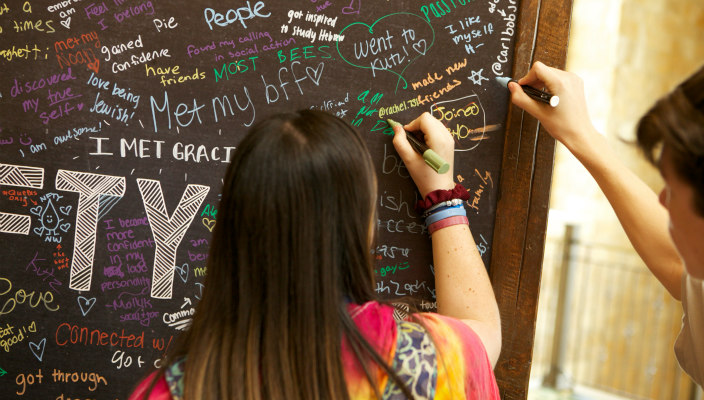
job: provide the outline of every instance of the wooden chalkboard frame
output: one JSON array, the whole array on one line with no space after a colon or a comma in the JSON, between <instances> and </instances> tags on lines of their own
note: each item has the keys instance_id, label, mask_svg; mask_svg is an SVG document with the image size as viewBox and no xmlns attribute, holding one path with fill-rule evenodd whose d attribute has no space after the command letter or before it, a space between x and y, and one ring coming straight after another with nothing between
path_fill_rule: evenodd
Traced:
<instances>
[{"instance_id":1,"label":"wooden chalkboard frame","mask_svg":"<svg viewBox=\"0 0 704 400\"><path fill-rule=\"evenodd\" d=\"M544 248L555 142L536 119L512 104L507 113L505 140L495 226L490 275L502 318L502 355L494 368L502 399L523 399L527 397ZM572 0L522 0L519 7L512 77L522 77L535 61L564 69L568 42L572 5Z\"/></svg>"},{"instance_id":2,"label":"wooden chalkboard frame","mask_svg":"<svg viewBox=\"0 0 704 400\"><path fill-rule=\"evenodd\" d=\"M500 181L494 221L491 261L489 270L501 313L503 328L503 347L502 356L495 370L502 396L507 399L526 398L529 378L533 339L541 270L541 263L543 252L551 175L551 166L553 157L554 143L550 136L541 129L537 121L515 107L510 107L506 115L506 134L502 156L492 157L492 162L501 160ZM572 0L561 1L553 0L508 0L512 16L516 13L517 21L511 29L515 29L515 36L503 38L500 44L503 50L501 56L506 59L506 63L510 58L514 68L510 72L507 70L502 72L518 77L523 75L529 68L533 61L540 60L547 64L559 67L564 66ZM31 176L35 176L41 170L41 184L35 183L31 186L25 186L40 189L44 191L50 191L54 189L61 191L68 191L63 189L56 189L54 178L59 176L58 172L54 172L55 168L61 170L67 168L82 173L89 174L84 168L91 163L84 158L78 159L78 157L69 160L59 168L58 164L47 169L50 173L45 173L44 167L50 165L43 163L41 168L27 160L27 164ZM124 184L117 185L121 192L128 190L131 196L142 196L137 192L144 188L151 193L154 180L148 179L141 180L143 186L137 187L139 178L146 175L139 175L146 172L148 177L152 177L149 171L151 167L155 169L161 167L161 161L148 162L144 161L144 169L136 176L127 181L130 186L126 189ZM79 311L84 318L87 312L83 308L89 299L78 296L77 302L72 302L70 309L67 302L65 308L67 312L77 316ZM114 135L115 138L136 139L137 134L130 134L132 128L118 125L110 130L110 135ZM54 50L55 54L51 53L51 47L47 48L47 56L59 56L56 50L58 42L58 48L69 46L65 41L71 38L64 35L63 28L59 28L63 33L54 44ZM174 198L181 193L184 184L164 185L168 198ZM19 116L15 124L9 124L9 130L7 126L2 127L8 131L25 129L25 122L22 114L18 113L12 117ZM87 150L90 144L83 144L89 141L85 139L82 143L72 141L66 153L70 150L80 155L85 145ZM11 98L17 97L16 101L6 98L2 102L14 102L15 109L19 109L20 104L24 110L24 103L26 97L18 95L13 95L11 88L10 93ZM119 36L119 41L123 44L128 43L130 47L133 42L128 40L134 40L134 32L124 29L124 35ZM155 353L162 350L165 336L160 334L161 338L153 334L151 343L160 343L156 340L161 340L161 348L153 344L151 349ZM128 217L137 216L146 218L141 212L142 203L129 203L135 206L134 213L124 216ZM63 122L66 128L70 128L73 124L72 122L58 121L52 127L53 131L58 131L64 127ZM209 219L205 226L200 226L201 232L193 237L200 239L204 237L205 229L212 229L210 223L215 221ZM20 163L24 165L24 153L20 151L22 158L20 162L16 152L13 158L8 157L7 162L13 164ZM132 81L129 86L134 85L149 85L149 81L145 76L141 76L139 80ZM166 88L164 94L155 97L157 109L166 102ZM106 78L113 82L113 93L118 84L122 85L125 79L113 79L114 73ZM69 349L63 349L62 352L56 351L53 357L63 357L70 360ZM94 166L96 171L100 165L113 166L118 164L108 157L103 165L98 161ZM30 73L24 77L32 68L22 68L22 74L24 81L30 80L35 76ZM193 106L196 107L196 97L184 88L183 99L193 98ZM207 181L202 181L192 175L184 175L184 181L192 180L198 183L207 183ZM226 139L217 139L215 146L222 144L222 149L229 148ZM92 43L94 39L92 35L85 34L86 39L81 39L81 44ZM373 151L386 156L386 147L379 146ZM122 168L116 168L114 172L118 178L126 175ZM198 63L194 62L188 64L191 68L196 67L195 71L198 72L197 66L203 68L203 62ZM95 156L107 156L112 154L102 151L99 146ZM89 69L97 74L98 64L90 62ZM179 97L172 92L172 101L174 105L182 101ZM208 130L216 127L208 121L201 128ZM38 364L30 358L31 366L23 370L23 374ZM18 11L17 7L13 6L13 10L19 15L30 14L24 10ZM90 84L90 90L99 94L101 89L107 91L107 87L100 89L91 88L96 84ZM104 236L100 245L105 251L108 240ZM193 21L179 14L175 13L179 20L186 21ZM265 82L262 74L262 81L265 86L265 93L268 93L270 85ZM23 55L22 51L29 52L29 47L25 50L13 48L13 55L17 51ZM55 12L47 8L48 14L43 11L36 13L43 15L50 15ZM114 349L105 346L101 350L106 354ZM12 385L11 380L0 381L0 385ZM43 135L48 134L48 130L44 128L36 131ZM500 0L489 0L490 7L497 4ZM80 68L89 66L79 66L78 61L74 67L74 73ZM83 91L88 84L78 84L79 90ZM39 362L42 363L43 350L40 357L32 352ZM156 120L153 113L154 133L157 133ZM44 58L50 60L43 64L40 64L39 68L48 65L54 60ZM98 326L95 321L91 319L90 329ZM101 300L110 300L113 294L101 297ZM5 87L9 88L11 83L9 74ZM70 31L77 34L85 32L85 29ZM182 304L179 300L177 305L174 301L174 309L179 310L178 306ZM97 22L93 21L94 28L102 29ZM41 34L30 30L27 35L37 35ZM412 183L406 179L404 184L411 188ZM176 61L155 65L173 65ZM493 199L493 192L491 196L487 194L483 199ZM106 168L98 170L97 174L105 173ZM147 232L148 227L142 226L141 232ZM167 110L168 121L170 126L171 120L170 114ZM185 140L194 138L184 133ZM131 207L124 201L120 206L125 207ZM425 240L426 250L430 250L430 245ZM190 297L188 302L183 303L182 308L190 304ZM364 104L360 111L365 110L369 104ZM178 121L178 125L185 127L191 123L182 124ZM85 83L85 68L81 80ZM18 284L18 289L30 286ZM23 351L28 352L34 348L30 346ZM136 69L132 71L132 76L137 77ZM506 91L500 91L499 95L506 96ZM159 134L164 134L171 130L164 131L163 127ZM65 77L72 76L69 72L63 73ZM513 45L504 44L503 39L507 39L507 43L513 43ZM85 361L93 361L98 358L89 358ZM77 38L73 40L69 43L79 42ZM152 259L148 259L147 264L152 264ZM140 140L140 154L143 149ZM19 309L13 317L19 316ZM321 76L316 71L313 76ZM142 329L142 339L146 330ZM91 132L87 129L93 127L86 127L86 133ZM434 2L435 5L446 2ZM69 29L67 25L63 25L64 29ZM141 35L137 37L141 44ZM21 207L15 204L15 210ZM97 30L92 33L97 37ZM180 289L185 292L185 285ZM110 196L123 198L122 194L118 196ZM78 289L80 293L87 290ZM299 87L300 95L304 94ZM244 119L236 122L247 122ZM73 194L72 200L76 199L75 194ZM90 299L94 301L89 304L95 304L95 299ZM206 90L199 86L198 90ZM176 126L176 134L180 134ZM502 147L499 143L497 151ZM173 209L173 204L171 204L169 210ZM19 331L20 325L15 324ZM161 20L163 25L167 20ZM197 241L197 247L202 243ZM191 286L189 290L196 291ZM13 374L17 371L7 371ZM497 107L493 110L504 109ZM95 97L96 104L99 97ZM136 143L134 148L136 157ZM42 153L35 157L42 157ZM62 326L69 326L67 322ZM28 15L21 18L30 18ZM239 63L236 68L239 72ZM219 122L216 116L215 123ZM153 298L162 298L157 295ZM52 63L54 71L56 66ZM134 26L139 26L137 21ZM146 92L141 95L146 97ZM70 215L68 210L65 215ZM45 39L37 39L41 42ZM33 63L30 67L36 67ZM127 71L124 75L130 75ZM499 99L496 103L502 103ZM56 257L64 257L63 252L62 255ZM121 61L126 62L124 57ZM62 182L67 179L61 178ZM199 190L204 189L201 185ZM215 96L220 96L220 92ZM355 103L357 107L361 105ZM35 326L33 321L31 326ZM101 332L97 328L95 331ZM71 352L76 351L71 348ZM463 5L470 2L466 1ZM170 25L173 18L169 21ZM60 174L64 177L65 173ZM426 272L431 273L430 269ZM96 139L105 139L101 137ZM161 174L161 168L158 173ZM76 209L74 205L74 214ZM185 275L188 276L188 270ZM482 218L473 220L477 221ZM99 357L103 356L102 352ZM148 154L145 158L149 158ZM161 297L170 298L166 296Z\"/></svg>"}]
</instances>

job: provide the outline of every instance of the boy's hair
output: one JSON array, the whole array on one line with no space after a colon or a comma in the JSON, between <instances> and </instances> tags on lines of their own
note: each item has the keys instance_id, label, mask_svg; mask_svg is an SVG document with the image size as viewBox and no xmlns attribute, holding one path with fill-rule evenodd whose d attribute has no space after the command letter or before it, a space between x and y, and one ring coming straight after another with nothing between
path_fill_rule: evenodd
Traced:
<instances>
[{"instance_id":1,"label":"boy's hair","mask_svg":"<svg viewBox=\"0 0 704 400\"><path fill-rule=\"evenodd\" d=\"M657 152L661 145L666 146L671 153L671 161L675 172L694 189L694 209L699 215L704 216L704 66L677 87L669 94L658 101L641 119L638 124L637 135L638 144L645 154L649 161L655 164L659 156Z\"/></svg>"}]
</instances>

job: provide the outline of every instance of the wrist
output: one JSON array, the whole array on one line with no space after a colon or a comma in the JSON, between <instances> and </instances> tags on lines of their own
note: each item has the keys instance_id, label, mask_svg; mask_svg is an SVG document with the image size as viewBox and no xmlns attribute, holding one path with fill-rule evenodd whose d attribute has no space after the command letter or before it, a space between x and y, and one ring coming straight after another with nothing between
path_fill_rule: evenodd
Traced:
<instances>
[{"instance_id":1,"label":"wrist","mask_svg":"<svg viewBox=\"0 0 704 400\"><path fill-rule=\"evenodd\" d=\"M587 129L573 132L569 132L563 135L560 141L576 158L589 157L594 151L598 151L601 142L605 142L604 136L597 131L593 126L589 126Z\"/></svg>"},{"instance_id":2,"label":"wrist","mask_svg":"<svg viewBox=\"0 0 704 400\"><path fill-rule=\"evenodd\" d=\"M450 190L450 191L454 189L456 184L453 180L448 180L447 182L431 185L427 187L421 188L419 187L418 189L423 199L427 198L430 193L439 191L444 190Z\"/></svg>"},{"instance_id":3,"label":"wrist","mask_svg":"<svg viewBox=\"0 0 704 400\"><path fill-rule=\"evenodd\" d=\"M573 156L588 170L604 168L617 161L617 158L613 155L613 151L608 143L607 139L596 131L594 133L576 143L564 144Z\"/></svg>"}]
</instances>

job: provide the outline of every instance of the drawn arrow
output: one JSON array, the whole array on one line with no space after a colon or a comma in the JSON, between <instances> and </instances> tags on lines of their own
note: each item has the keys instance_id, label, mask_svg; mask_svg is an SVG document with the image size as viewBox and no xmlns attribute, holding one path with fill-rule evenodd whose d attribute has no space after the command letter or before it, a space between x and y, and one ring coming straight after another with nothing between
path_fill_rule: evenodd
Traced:
<instances>
[{"instance_id":1,"label":"drawn arrow","mask_svg":"<svg viewBox=\"0 0 704 400\"><path fill-rule=\"evenodd\" d=\"M0 368L0 377L1 377L7 374L7 373L4 369Z\"/></svg>"},{"instance_id":2,"label":"drawn arrow","mask_svg":"<svg viewBox=\"0 0 704 400\"><path fill-rule=\"evenodd\" d=\"M184 297L184 304L180 307L183 308L187 305L191 305L192 304L190 298L186 297Z\"/></svg>"}]
</instances>

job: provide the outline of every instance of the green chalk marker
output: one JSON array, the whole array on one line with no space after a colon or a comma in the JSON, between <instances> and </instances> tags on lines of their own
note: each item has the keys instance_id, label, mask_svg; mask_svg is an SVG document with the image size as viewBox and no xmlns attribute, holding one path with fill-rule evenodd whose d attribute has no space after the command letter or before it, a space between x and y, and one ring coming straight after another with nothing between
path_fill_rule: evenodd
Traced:
<instances>
[{"instance_id":1,"label":"green chalk marker","mask_svg":"<svg viewBox=\"0 0 704 400\"><path fill-rule=\"evenodd\" d=\"M433 150L428 147L423 141L419 139L412 133L406 132L409 143L417 153L423 156L425 163L438 173L443 174L449 170L449 164ZM388 124L392 127L399 126L403 125L391 119L387 119Z\"/></svg>"}]
</instances>

